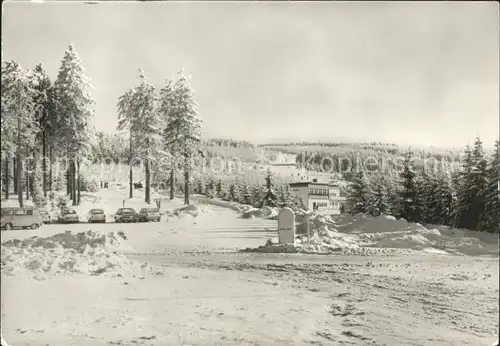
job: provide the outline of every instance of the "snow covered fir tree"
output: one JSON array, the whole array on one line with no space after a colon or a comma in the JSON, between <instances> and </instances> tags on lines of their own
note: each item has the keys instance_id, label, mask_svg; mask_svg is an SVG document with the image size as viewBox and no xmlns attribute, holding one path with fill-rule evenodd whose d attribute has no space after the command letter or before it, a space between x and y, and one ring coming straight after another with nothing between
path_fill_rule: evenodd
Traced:
<instances>
[{"instance_id":1,"label":"snow covered fir tree","mask_svg":"<svg viewBox=\"0 0 500 346\"><path fill-rule=\"evenodd\" d=\"M371 176L369 185L364 172L360 167L352 179L347 198L347 211L353 214L364 213L375 216L382 213L391 215L414 222L445 225L453 227L494 233L498 233L500 228L498 215L500 214L499 199L499 157L498 140L495 144L495 149L489 158L485 155L481 138L476 138L473 148L468 144L463 150L460 169L454 170L449 167L425 166L416 167L413 162L414 154L409 150L404 157L402 170L396 178L390 174L376 174Z\"/></svg>"}]
</instances>

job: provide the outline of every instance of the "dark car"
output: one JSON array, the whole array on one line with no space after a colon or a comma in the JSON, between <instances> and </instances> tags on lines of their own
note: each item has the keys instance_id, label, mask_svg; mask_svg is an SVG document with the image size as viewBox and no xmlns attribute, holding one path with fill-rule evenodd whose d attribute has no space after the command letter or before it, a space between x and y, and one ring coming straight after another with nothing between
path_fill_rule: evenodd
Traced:
<instances>
[{"instance_id":1,"label":"dark car","mask_svg":"<svg viewBox=\"0 0 500 346\"><path fill-rule=\"evenodd\" d=\"M138 215L136 211L132 208L120 208L115 214L115 222L119 223L130 222L137 222L138 220Z\"/></svg>"},{"instance_id":2,"label":"dark car","mask_svg":"<svg viewBox=\"0 0 500 346\"><path fill-rule=\"evenodd\" d=\"M138 214L138 218L139 222L145 222L154 221L159 222L161 218L160 211L156 208L142 208Z\"/></svg>"}]
</instances>

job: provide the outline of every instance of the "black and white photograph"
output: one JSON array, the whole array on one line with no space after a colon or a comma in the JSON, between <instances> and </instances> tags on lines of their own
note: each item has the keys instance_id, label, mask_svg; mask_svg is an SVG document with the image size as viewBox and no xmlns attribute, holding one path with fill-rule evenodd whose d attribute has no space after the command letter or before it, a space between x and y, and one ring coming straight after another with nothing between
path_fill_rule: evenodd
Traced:
<instances>
[{"instance_id":1,"label":"black and white photograph","mask_svg":"<svg viewBox=\"0 0 500 346\"><path fill-rule=\"evenodd\" d=\"M498 2L340 1L10 1L2 2L1 133L1 346L302 346L315 345L402 346L499 346L500 121L499 106L500 11Z\"/></svg>"}]
</instances>

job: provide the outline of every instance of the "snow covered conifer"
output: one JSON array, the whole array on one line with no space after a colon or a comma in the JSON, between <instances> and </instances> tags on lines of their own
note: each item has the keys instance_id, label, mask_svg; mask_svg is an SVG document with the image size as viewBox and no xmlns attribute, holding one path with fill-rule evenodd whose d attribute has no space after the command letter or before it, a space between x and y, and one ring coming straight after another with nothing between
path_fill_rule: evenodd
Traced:
<instances>
[{"instance_id":1,"label":"snow covered conifer","mask_svg":"<svg viewBox=\"0 0 500 346\"><path fill-rule=\"evenodd\" d=\"M71 194L74 206L79 203L76 192L77 188L76 180L79 175L79 164L81 157L87 154L90 147L90 142L92 135L91 119L94 114L94 101L90 93L91 86L90 79L86 76L84 68L82 67L80 59L72 44L71 43L64 55L54 86L56 105L57 122L59 126L58 131L59 147L66 151L67 156L70 161L69 179L68 182L71 186Z\"/></svg>"},{"instance_id":2,"label":"snow covered conifer","mask_svg":"<svg viewBox=\"0 0 500 346\"><path fill-rule=\"evenodd\" d=\"M473 149L467 146L464 152L464 156L462 162L462 169L459 176L458 209L458 227L475 230L479 230L481 226L481 220L483 219L486 205L485 193L487 184L488 173L487 172L487 162L484 156L481 139L476 138Z\"/></svg>"},{"instance_id":3,"label":"snow covered conifer","mask_svg":"<svg viewBox=\"0 0 500 346\"><path fill-rule=\"evenodd\" d=\"M499 141L496 141L495 145L495 149L488 166L488 183L484 194L486 199L485 212L482 222L483 228L489 232L499 233L500 231L500 180L499 178L500 174L500 154Z\"/></svg>"},{"instance_id":4,"label":"snow covered conifer","mask_svg":"<svg viewBox=\"0 0 500 346\"><path fill-rule=\"evenodd\" d=\"M263 205L265 206L276 207L277 205L277 197L275 192L274 191L274 175L272 171L268 168L265 179L266 183L265 188L266 186L266 190L263 199Z\"/></svg>"},{"instance_id":5,"label":"snow covered conifer","mask_svg":"<svg viewBox=\"0 0 500 346\"><path fill-rule=\"evenodd\" d=\"M138 75L139 79L139 86L129 90L121 96L118 103L119 119L118 129L121 130L128 127L130 134L130 149L132 149L144 159L145 176L145 203L151 203L151 166L155 157L161 157L162 149L162 137L163 123L158 111L158 98L154 85L148 82L142 69L139 69Z\"/></svg>"},{"instance_id":6,"label":"snow covered conifer","mask_svg":"<svg viewBox=\"0 0 500 346\"><path fill-rule=\"evenodd\" d=\"M57 127L54 110L53 90L51 81L44 69L42 64L40 62L33 70L31 79L35 94L34 98L36 113L36 117L39 129L36 141L40 150L34 150L35 157L35 161L40 161L39 156L41 155L42 162L41 173L41 185L44 197L47 197L48 182L47 171L47 165L48 153L52 136ZM34 180L38 181L40 177L36 176Z\"/></svg>"},{"instance_id":7,"label":"snow covered conifer","mask_svg":"<svg viewBox=\"0 0 500 346\"><path fill-rule=\"evenodd\" d=\"M471 223L468 221L471 216L471 206L473 202L473 196L470 187L472 185L471 176L474 163L472 157L472 150L469 144L464 149L461 161L462 161L462 166L459 173L456 175L455 184L457 189L456 218L456 226L466 228L471 227Z\"/></svg>"},{"instance_id":8,"label":"snow covered conifer","mask_svg":"<svg viewBox=\"0 0 500 346\"><path fill-rule=\"evenodd\" d=\"M370 182L370 190L371 192L368 199L367 209L367 213L373 216L378 216L381 214L389 214L389 209L387 191L387 183L383 174L378 174L376 175L372 175Z\"/></svg>"},{"instance_id":9,"label":"snow covered conifer","mask_svg":"<svg viewBox=\"0 0 500 346\"><path fill-rule=\"evenodd\" d=\"M402 180L402 188L399 194L401 210L399 216L410 222L417 222L421 221L422 213L422 202L420 196L418 177L411 161L412 157L412 153L408 152L404 161L404 168L400 175Z\"/></svg>"},{"instance_id":10,"label":"snow covered conifer","mask_svg":"<svg viewBox=\"0 0 500 346\"><path fill-rule=\"evenodd\" d=\"M160 95L161 110L166 120L166 126L164 131L165 145L170 146L171 150L179 152L184 159L184 178L186 187L189 185L189 173L193 169L191 159L200 152L201 144L201 135L202 121L199 116L195 99L196 95L182 69L179 73L178 80L173 84L171 80L167 80L165 87L161 90ZM185 198L185 205L189 204L189 194L186 188Z\"/></svg>"},{"instance_id":11,"label":"snow covered conifer","mask_svg":"<svg viewBox=\"0 0 500 346\"><path fill-rule=\"evenodd\" d=\"M2 74L1 78L2 94L2 116L1 120L2 130L2 153L7 159L11 155L5 155L4 150L15 150L16 154L16 173L15 182L17 185L18 201L20 206L23 207L24 201L22 192L22 182L24 175L22 162L28 151L34 147L36 136L38 132L36 121L36 106L34 102L35 93L28 72L22 69L20 65L14 61L2 62Z\"/></svg>"},{"instance_id":12,"label":"snow covered conifer","mask_svg":"<svg viewBox=\"0 0 500 346\"><path fill-rule=\"evenodd\" d=\"M355 174L349 187L348 194L346 202L347 206L347 210L354 215L358 213L368 213L368 206L370 195L370 191L367 179L365 175L363 167L359 165Z\"/></svg>"}]
</instances>

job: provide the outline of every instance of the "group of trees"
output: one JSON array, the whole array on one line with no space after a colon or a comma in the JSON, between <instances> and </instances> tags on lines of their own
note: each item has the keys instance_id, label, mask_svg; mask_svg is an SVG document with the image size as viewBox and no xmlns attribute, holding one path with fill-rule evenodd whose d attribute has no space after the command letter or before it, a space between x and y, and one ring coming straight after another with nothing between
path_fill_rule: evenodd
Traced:
<instances>
[{"instance_id":1,"label":"group of trees","mask_svg":"<svg viewBox=\"0 0 500 346\"><path fill-rule=\"evenodd\" d=\"M94 103L89 91L91 87L74 46L70 45L64 55L56 78L53 83L40 63L32 69L25 70L15 61L2 61L1 135L2 173L2 186L4 197L8 200L12 185L14 194L18 195L19 206L24 204L24 192L27 199L33 198L37 204L43 204L55 180L54 162L65 163L67 192L75 205L79 203L80 195L79 183L80 179L80 165L82 158L87 155L93 132L90 120L94 113L93 107Z\"/></svg>"},{"instance_id":2,"label":"group of trees","mask_svg":"<svg viewBox=\"0 0 500 346\"><path fill-rule=\"evenodd\" d=\"M145 171L145 201L150 204L151 194L151 174L154 170L157 181L170 183L170 198L174 199L175 171L178 167L178 163L182 162L185 187L185 204L189 204L190 176L193 156L200 154L202 122L198 114L194 91L190 86L188 78L183 74L183 69L179 72L177 80L167 79L163 87L157 91L156 87L147 80L143 71L139 69L139 84L135 87L130 89L119 98L118 105L118 113L119 119L118 130L128 132L129 140L129 198L133 197L133 181L132 160L139 158L143 163ZM161 174L168 171L167 175Z\"/></svg>"},{"instance_id":3,"label":"group of trees","mask_svg":"<svg viewBox=\"0 0 500 346\"><path fill-rule=\"evenodd\" d=\"M264 184L255 183L251 183L243 179L237 179L230 181L215 178L208 176L200 176L195 179L190 192L206 196L212 198L219 198L226 201L249 205L256 207L270 206L271 207L303 207L303 202L291 194L289 185L285 183L277 184L274 179L274 175L271 170L267 170Z\"/></svg>"},{"instance_id":4,"label":"group of trees","mask_svg":"<svg viewBox=\"0 0 500 346\"><path fill-rule=\"evenodd\" d=\"M403 170L399 172L389 172L369 174L360 166L354 175L347 199L347 210L353 214L360 213L366 213L375 216L382 214L389 214L414 222L420 222L432 224L440 224L467 229L492 232L499 232L500 199L499 192L499 145L497 140L493 154L490 158L484 153L482 141L477 137L473 147L466 146L463 152L460 169L454 170L449 170L415 167L413 163L411 151L407 153L404 162Z\"/></svg>"}]
</instances>

